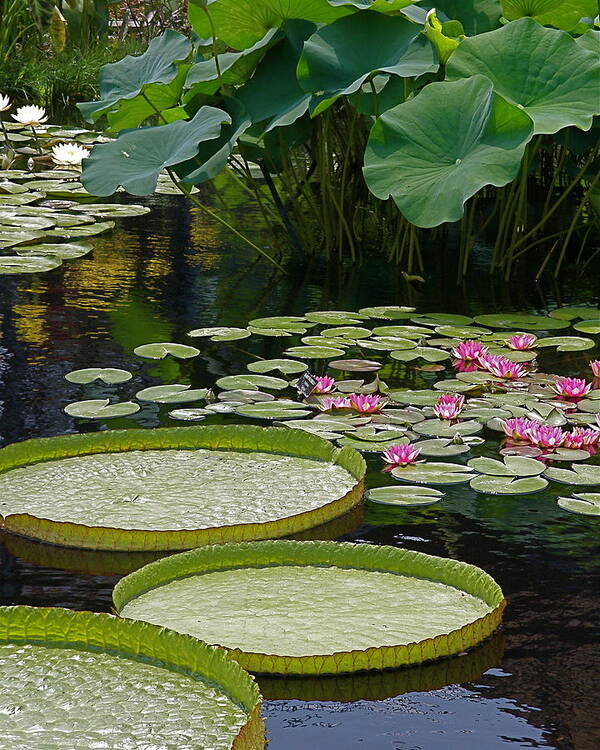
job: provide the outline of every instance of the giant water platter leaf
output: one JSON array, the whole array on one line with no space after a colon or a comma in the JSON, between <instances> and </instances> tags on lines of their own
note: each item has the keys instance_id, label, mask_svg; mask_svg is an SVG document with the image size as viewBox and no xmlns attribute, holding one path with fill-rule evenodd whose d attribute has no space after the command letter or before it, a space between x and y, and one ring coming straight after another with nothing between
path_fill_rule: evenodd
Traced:
<instances>
[{"instance_id":1,"label":"giant water platter leaf","mask_svg":"<svg viewBox=\"0 0 600 750\"><path fill-rule=\"evenodd\" d=\"M260 696L255 681L223 652L197 640L144 623L125 620L109 615L50 608L0 607L0 688L7 717L3 720L2 743L5 748L51 748L55 750L70 750L75 747L96 745L100 736L104 748L148 748L146 738L151 735L153 745L171 749L175 737L185 737L186 744L218 750L259 750L264 744L264 728L260 715Z\"/></svg>"},{"instance_id":2,"label":"giant water platter leaf","mask_svg":"<svg viewBox=\"0 0 600 750\"><path fill-rule=\"evenodd\" d=\"M418 663L463 651L491 634L500 622L505 600L499 587L485 572L473 566L403 549L330 542L271 541L251 544L229 544L202 548L154 562L120 581L114 592L114 604L119 615L157 624L224 646L243 667L262 673L299 674L326 674L378 669Z\"/></svg>"},{"instance_id":3,"label":"giant water platter leaf","mask_svg":"<svg viewBox=\"0 0 600 750\"><path fill-rule=\"evenodd\" d=\"M306 529L336 517L360 502L365 465L359 454L349 448L337 449L323 439L299 430L236 425L100 432L26 441L0 449L0 526L11 532L61 545L95 549L135 550L184 549L207 543L275 537Z\"/></svg>"}]
</instances>

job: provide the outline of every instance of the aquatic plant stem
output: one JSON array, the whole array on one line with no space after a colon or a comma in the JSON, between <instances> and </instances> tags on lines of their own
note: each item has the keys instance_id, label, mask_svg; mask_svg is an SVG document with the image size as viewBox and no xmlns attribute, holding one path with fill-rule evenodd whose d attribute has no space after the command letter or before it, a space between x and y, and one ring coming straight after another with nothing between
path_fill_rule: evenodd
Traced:
<instances>
[{"instance_id":1,"label":"aquatic plant stem","mask_svg":"<svg viewBox=\"0 0 600 750\"><path fill-rule=\"evenodd\" d=\"M195 205L251 247L262 256L278 268L281 272L286 273L285 269L273 258L261 248L237 230L228 222L202 203L191 191L178 180L171 168L167 168L167 172L178 189Z\"/></svg>"},{"instance_id":2,"label":"aquatic plant stem","mask_svg":"<svg viewBox=\"0 0 600 750\"><path fill-rule=\"evenodd\" d=\"M219 81L219 86L221 93L224 93L224 83L222 77L219 59L216 47L217 38L216 31L211 15L206 5L202 5L202 9L206 15L211 29L212 45L212 52L218 79Z\"/></svg>"}]
</instances>

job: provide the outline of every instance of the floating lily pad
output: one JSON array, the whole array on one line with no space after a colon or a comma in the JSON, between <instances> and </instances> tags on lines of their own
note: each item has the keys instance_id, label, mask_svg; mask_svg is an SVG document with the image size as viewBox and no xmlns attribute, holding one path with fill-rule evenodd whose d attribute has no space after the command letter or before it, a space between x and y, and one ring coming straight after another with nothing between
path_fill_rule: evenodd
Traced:
<instances>
[{"instance_id":1,"label":"floating lily pad","mask_svg":"<svg viewBox=\"0 0 600 750\"><path fill-rule=\"evenodd\" d=\"M381 363L371 360L351 359L344 360L336 360L329 363L329 367L338 370L346 372L372 372L380 370L383 366Z\"/></svg>"},{"instance_id":2,"label":"floating lily pad","mask_svg":"<svg viewBox=\"0 0 600 750\"><path fill-rule=\"evenodd\" d=\"M62 264L62 260L56 256L34 256L30 257L12 256L0 256L0 275L8 275L24 273L38 273L50 271L58 267Z\"/></svg>"},{"instance_id":3,"label":"floating lily pad","mask_svg":"<svg viewBox=\"0 0 600 750\"><path fill-rule=\"evenodd\" d=\"M127 204L93 203L80 206L73 206L72 210L85 212L91 215L99 217L121 218L145 215L151 211L149 207L136 204Z\"/></svg>"},{"instance_id":4,"label":"floating lily pad","mask_svg":"<svg viewBox=\"0 0 600 750\"><path fill-rule=\"evenodd\" d=\"M195 422L204 420L209 413L206 409L199 408L195 409L192 408L188 409L183 408L181 409L175 409L169 413L169 417L175 420L188 421Z\"/></svg>"},{"instance_id":5,"label":"floating lily pad","mask_svg":"<svg viewBox=\"0 0 600 750\"><path fill-rule=\"evenodd\" d=\"M422 338L426 338L432 336L432 331L428 328L420 326L400 325L390 325L386 326L380 326L373 329L373 333L377 336L388 337L394 337L412 339L418 340Z\"/></svg>"},{"instance_id":6,"label":"floating lily pad","mask_svg":"<svg viewBox=\"0 0 600 750\"><path fill-rule=\"evenodd\" d=\"M140 409L140 405L133 402L127 402L111 403L109 399L99 399L95 400L85 400L68 404L64 409L66 413L73 417L88 419L105 419L128 416L137 413Z\"/></svg>"},{"instance_id":7,"label":"floating lily pad","mask_svg":"<svg viewBox=\"0 0 600 750\"><path fill-rule=\"evenodd\" d=\"M236 389L219 392L218 399L224 401L236 401L239 403L249 403L271 401L275 399L274 395L257 390L243 389Z\"/></svg>"},{"instance_id":8,"label":"floating lily pad","mask_svg":"<svg viewBox=\"0 0 600 750\"><path fill-rule=\"evenodd\" d=\"M18 443L0 449L0 525L10 532L60 545L97 549L130 550L164 550L183 549L234 539L271 538L301 531L337 517L360 502L365 465L360 455L350 449L336 449L327 441L302 431L241 425L223 425L94 432Z\"/></svg>"},{"instance_id":9,"label":"floating lily pad","mask_svg":"<svg viewBox=\"0 0 600 750\"><path fill-rule=\"evenodd\" d=\"M281 328L260 328L249 325L247 330L253 335L258 335L268 337L289 337L293 335L293 333Z\"/></svg>"},{"instance_id":10,"label":"floating lily pad","mask_svg":"<svg viewBox=\"0 0 600 750\"><path fill-rule=\"evenodd\" d=\"M541 348L550 347L556 347L557 351L583 351L594 347L595 343L592 339L581 337L562 336L560 337L549 337L538 339L537 346Z\"/></svg>"},{"instance_id":11,"label":"floating lily pad","mask_svg":"<svg viewBox=\"0 0 600 750\"><path fill-rule=\"evenodd\" d=\"M582 485L580 486L600 484L600 466L587 464L578 464L574 463L571 470L552 467L546 469L543 475L547 478L561 483L573 485Z\"/></svg>"},{"instance_id":12,"label":"floating lily pad","mask_svg":"<svg viewBox=\"0 0 600 750\"><path fill-rule=\"evenodd\" d=\"M191 389L191 385L177 384L169 384L150 387L141 390L136 393L136 399L143 401L147 401L157 403L183 403L205 399L208 394L208 389Z\"/></svg>"},{"instance_id":13,"label":"floating lily pad","mask_svg":"<svg viewBox=\"0 0 600 750\"><path fill-rule=\"evenodd\" d=\"M422 457L434 457L453 456L467 453L470 449L470 445L463 442L455 442L451 439L447 438L420 440L416 445L420 450Z\"/></svg>"},{"instance_id":14,"label":"floating lily pad","mask_svg":"<svg viewBox=\"0 0 600 750\"><path fill-rule=\"evenodd\" d=\"M286 355L296 357L303 359L330 359L344 354L344 350L339 348L320 346L298 346L288 348L285 352Z\"/></svg>"},{"instance_id":15,"label":"floating lily pad","mask_svg":"<svg viewBox=\"0 0 600 750\"><path fill-rule=\"evenodd\" d=\"M600 493L582 493L575 494L571 497L559 497L557 502L561 508L570 512L583 515L596 516L600 516Z\"/></svg>"},{"instance_id":16,"label":"floating lily pad","mask_svg":"<svg viewBox=\"0 0 600 750\"><path fill-rule=\"evenodd\" d=\"M525 313L503 313L499 314L486 314L480 315L475 318L476 322L492 328L522 329L526 331L536 331L555 330L567 328L570 325L568 321Z\"/></svg>"},{"instance_id":17,"label":"floating lily pad","mask_svg":"<svg viewBox=\"0 0 600 750\"><path fill-rule=\"evenodd\" d=\"M87 384L99 380L107 384L123 383L129 381L133 376L129 371L116 368L88 368L69 372L65 375L65 379L72 383L81 384Z\"/></svg>"},{"instance_id":18,"label":"floating lily pad","mask_svg":"<svg viewBox=\"0 0 600 750\"><path fill-rule=\"evenodd\" d=\"M417 390L394 390L396 389L388 391L387 396L393 401L400 403L421 406L432 406L436 404L439 396L439 394L427 389Z\"/></svg>"},{"instance_id":19,"label":"floating lily pad","mask_svg":"<svg viewBox=\"0 0 600 750\"><path fill-rule=\"evenodd\" d=\"M144 358L160 360L170 355L178 359L187 359L195 357L200 354L200 350L193 347L176 343L165 342L153 343L139 346L134 349L134 354Z\"/></svg>"},{"instance_id":20,"label":"floating lily pad","mask_svg":"<svg viewBox=\"0 0 600 750\"><path fill-rule=\"evenodd\" d=\"M430 347L423 347L417 346L416 348L408 350L396 350L392 351L390 356L396 360L407 362L422 358L429 362L438 362L449 358L450 356L449 352L444 350Z\"/></svg>"},{"instance_id":21,"label":"floating lily pad","mask_svg":"<svg viewBox=\"0 0 600 750\"><path fill-rule=\"evenodd\" d=\"M308 346L316 346L318 347L322 346L345 349L353 344L354 342L348 339L342 338L327 337L318 335L309 335L301 338L302 343Z\"/></svg>"},{"instance_id":22,"label":"floating lily pad","mask_svg":"<svg viewBox=\"0 0 600 750\"><path fill-rule=\"evenodd\" d=\"M375 337L374 339L364 340L357 342L360 348L382 351L405 350L415 349L417 345L416 341L409 339L398 337Z\"/></svg>"},{"instance_id":23,"label":"floating lily pad","mask_svg":"<svg viewBox=\"0 0 600 750\"><path fill-rule=\"evenodd\" d=\"M305 333L308 328L315 324L309 323L304 317L298 316L276 316L254 319L249 321L248 325L255 328L278 329L291 332Z\"/></svg>"},{"instance_id":24,"label":"floating lily pad","mask_svg":"<svg viewBox=\"0 0 600 750\"><path fill-rule=\"evenodd\" d=\"M501 589L484 571L469 565L403 549L343 543L278 541L256 544L212 546L155 562L119 582L114 592L115 609L121 616L156 623L228 648L232 657L253 671L292 674L339 673L404 665L459 652L488 635L499 625L504 604Z\"/></svg>"},{"instance_id":25,"label":"floating lily pad","mask_svg":"<svg viewBox=\"0 0 600 750\"><path fill-rule=\"evenodd\" d=\"M482 474L497 476L520 477L538 476L544 472L546 468L544 463L533 458L521 456L510 455L505 457L503 461L499 461L488 457L480 457L472 459L468 462L468 466Z\"/></svg>"},{"instance_id":26,"label":"floating lily pad","mask_svg":"<svg viewBox=\"0 0 600 750\"><path fill-rule=\"evenodd\" d=\"M326 337L337 337L353 339L362 339L370 337L373 334L371 330L363 327L349 326L342 326L340 327L328 328L321 331L321 336Z\"/></svg>"},{"instance_id":27,"label":"floating lily pad","mask_svg":"<svg viewBox=\"0 0 600 750\"><path fill-rule=\"evenodd\" d=\"M78 239L98 235L115 227L114 222L110 221L106 222L98 222L92 225L88 225L71 228L65 227L58 228L44 232L46 237L59 238L65 240Z\"/></svg>"},{"instance_id":28,"label":"floating lily pad","mask_svg":"<svg viewBox=\"0 0 600 750\"><path fill-rule=\"evenodd\" d=\"M444 497L444 493L436 489L422 487L418 486L392 486L380 487L369 490L364 497L371 502L386 505L400 507L414 507L431 505L437 503Z\"/></svg>"},{"instance_id":29,"label":"floating lily pad","mask_svg":"<svg viewBox=\"0 0 600 750\"><path fill-rule=\"evenodd\" d=\"M356 312L338 311L316 311L305 313L305 319L314 323L319 323L327 325L340 326L352 326L361 322L366 316Z\"/></svg>"},{"instance_id":30,"label":"floating lily pad","mask_svg":"<svg viewBox=\"0 0 600 750\"><path fill-rule=\"evenodd\" d=\"M8 248L33 242L45 236L45 232L36 230L23 229L21 230L14 227L0 227L0 248Z\"/></svg>"},{"instance_id":31,"label":"floating lily pad","mask_svg":"<svg viewBox=\"0 0 600 750\"><path fill-rule=\"evenodd\" d=\"M211 341L231 341L243 339L248 337L252 334L249 330L241 328L229 327L209 327L207 328L194 329L187 334L191 337L209 337Z\"/></svg>"},{"instance_id":32,"label":"floating lily pad","mask_svg":"<svg viewBox=\"0 0 600 750\"><path fill-rule=\"evenodd\" d=\"M413 307L399 306L380 306L376 307L367 307L359 309L359 314L372 318L388 319L392 320L399 319L408 319L415 310Z\"/></svg>"},{"instance_id":33,"label":"floating lily pad","mask_svg":"<svg viewBox=\"0 0 600 750\"><path fill-rule=\"evenodd\" d=\"M457 435L473 435L479 432L483 429L483 425L475 420L453 423L448 420L432 419L427 419L418 423L413 426L414 431L423 435L429 435L437 437L453 437Z\"/></svg>"},{"instance_id":34,"label":"floating lily pad","mask_svg":"<svg viewBox=\"0 0 600 750\"><path fill-rule=\"evenodd\" d=\"M555 449L550 452L545 452L544 455L545 459L554 461L565 462L581 461L589 459L590 455L588 451L577 449L564 448L560 447Z\"/></svg>"},{"instance_id":35,"label":"floating lily pad","mask_svg":"<svg viewBox=\"0 0 600 750\"><path fill-rule=\"evenodd\" d=\"M599 313L592 308L588 307L562 307L549 312L550 316L558 319L569 320L574 320L578 318L584 319L586 320L592 318L594 313Z\"/></svg>"},{"instance_id":36,"label":"floating lily pad","mask_svg":"<svg viewBox=\"0 0 600 750\"><path fill-rule=\"evenodd\" d=\"M264 726L260 716L260 696L255 681L220 650L194 639L144 623L121 619L104 613L76 612L60 608L0 607L0 682L7 712L19 718L4 723L1 742L8 748L47 747L56 750L69 750L82 744L92 747L101 735L104 747L140 747L140 738L151 736L156 747L173 747L173 737L185 736L186 743L223 750L263 747ZM31 696L42 685L47 686L42 699L32 701Z\"/></svg>"},{"instance_id":37,"label":"floating lily pad","mask_svg":"<svg viewBox=\"0 0 600 750\"><path fill-rule=\"evenodd\" d=\"M291 359L272 359L270 360L258 360L247 365L247 369L254 373L263 373L277 370L283 374L295 374L304 372L308 369L308 365L302 362L298 362Z\"/></svg>"},{"instance_id":38,"label":"floating lily pad","mask_svg":"<svg viewBox=\"0 0 600 750\"><path fill-rule=\"evenodd\" d=\"M548 486L548 482L542 477L537 476L517 479L518 478L484 475L480 475L470 480L470 487L479 493L495 495L517 495L532 494L540 491L544 489Z\"/></svg>"},{"instance_id":39,"label":"floating lily pad","mask_svg":"<svg viewBox=\"0 0 600 750\"><path fill-rule=\"evenodd\" d=\"M226 390L241 389L257 390L263 388L270 390L282 390L290 386L288 381L280 378L264 375L254 374L252 375L245 375L227 376L220 378L215 382L218 387Z\"/></svg>"},{"instance_id":40,"label":"floating lily pad","mask_svg":"<svg viewBox=\"0 0 600 750\"><path fill-rule=\"evenodd\" d=\"M472 326L438 325L435 330L438 335L454 338L463 339L477 339L489 333L488 329Z\"/></svg>"},{"instance_id":41,"label":"floating lily pad","mask_svg":"<svg viewBox=\"0 0 600 750\"><path fill-rule=\"evenodd\" d=\"M361 452L374 453L380 453L397 444L408 443L408 439L404 434L399 438L397 437L386 440L385 436L377 440L361 439L355 437L355 432L351 434L338 439L338 444L344 446L352 448Z\"/></svg>"},{"instance_id":42,"label":"floating lily pad","mask_svg":"<svg viewBox=\"0 0 600 750\"><path fill-rule=\"evenodd\" d=\"M583 321L573 324L573 328L578 331L591 334L600 334L600 319L595 319L593 320L587 320Z\"/></svg>"},{"instance_id":43,"label":"floating lily pad","mask_svg":"<svg viewBox=\"0 0 600 750\"><path fill-rule=\"evenodd\" d=\"M47 229L54 226L54 222L44 216L25 216L14 214L7 214L0 211L0 232L11 231L10 227L19 227L22 229ZM4 228L9 226L9 230Z\"/></svg>"},{"instance_id":44,"label":"floating lily pad","mask_svg":"<svg viewBox=\"0 0 600 750\"><path fill-rule=\"evenodd\" d=\"M312 412L310 410L302 408L303 404L294 402L289 402L276 401L272 402L263 402L251 404L245 404L236 408L234 413L247 417L258 419L273 420L298 419L305 416L309 416Z\"/></svg>"},{"instance_id":45,"label":"floating lily pad","mask_svg":"<svg viewBox=\"0 0 600 750\"><path fill-rule=\"evenodd\" d=\"M427 314L419 314L413 315L410 319L415 323L423 325L436 326L467 326L473 322L473 318L463 315L458 314L436 313L429 313Z\"/></svg>"},{"instance_id":46,"label":"floating lily pad","mask_svg":"<svg viewBox=\"0 0 600 750\"><path fill-rule=\"evenodd\" d=\"M63 260L73 259L85 256L92 250L92 246L85 243L44 243L19 247L15 250L21 257L36 256L54 256Z\"/></svg>"},{"instance_id":47,"label":"floating lily pad","mask_svg":"<svg viewBox=\"0 0 600 750\"><path fill-rule=\"evenodd\" d=\"M466 483L474 476L470 467L458 464L439 462L423 462L415 464L392 469L391 473L394 478L404 482L414 482L418 484L427 484L438 485Z\"/></svg>"}]
</instances>

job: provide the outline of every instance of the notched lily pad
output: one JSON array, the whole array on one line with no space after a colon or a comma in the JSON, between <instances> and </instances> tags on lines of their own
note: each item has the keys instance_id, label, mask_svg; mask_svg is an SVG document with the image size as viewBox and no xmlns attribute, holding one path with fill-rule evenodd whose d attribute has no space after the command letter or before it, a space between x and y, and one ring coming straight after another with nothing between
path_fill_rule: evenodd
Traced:
<instances>
[{"instance_id":1,"label":"notched lily pad","mask_svg":"<svg viewBox=\"0 0 600 750\"><path fill-rule=\"evenodd\" d=\"M209 327L196 329L189 332L187 336L194 337L208 337L212 341L233 341L243 339L248 337L252 334L249 330L241 328L229 327Z\"/></svg>"},{"instance_id":2,"label":"notched lily pad","mask_svg":"<svg viewBox=\"0 0 600 750\"><path fill-rule=\"evenodd\" d=\"M309 368L307 364L290 359L271 359L269 360L258 360L247 365L247 369L254 373L264 373L277 370L283 374L296 374L304 372Z\"/></svg>"},{"instance_id":3,"label":"notched lily pad","mask_svg":"<svg viewBox=\"0 0 600 750\"><path fill-rule=\"evenodd\" d=\"M170 342L161 342L142 345L135 348L133 353L139 356L145 358L158 360L163 359L170 355L178 359L189 359L199 355L201 351L194 347Z\"/></svg>"},{"instance_id":4,"label":"notched lily pad","mask_svg":"<svg viewBox=\"0 0 600 750\"><path fill-rule=\"evenodd\" d=\"M431 505L440 501L444 496L444 492L430 488L423 487L418 486L390 486L374 488L368 491L365 496L368 501L389 506L404 507L414 507Z\"/></svg>"},{"instance_id":5,"label":"notched lily pad","mask_svg":"<svg viewBox=\"0 0 600 750\"><path fill-rule=\"evenodd\" d=\"M127 382L133 377L130 371L116 368L89 368L85 369L75 370L65 374L65 379L71 383L82 384L87 384L98 380L108 384L113 384Z\"/></svg>"},{"instance_id":6,"label":"notched lily pad","mask_svg":"<svg viewBox=\"0 0 600 750\"><path fill-rule=\"evenodd\" d=\"M177 384L169 384L149 387L141 390L136 393L136 399L143 401L147 401L157 403L179 403L188 402L205 399L209 392L209 389L191 389L191 385Z\"/></svg>"},{"instance_id":7,"label":"notched lily pad","mask_svg":"<svg viewBox=\"0 0 600 750\"><path fill-rule=\"evenodd\" d=\"M239 389L256 390L263 388L270 390L283 390L290 385L288 381L280 378L257 374L247 375L224 376L216 381L217 386L225 390L235 390Z\"/></svg>"},{"instance_id":8,"label":"notched lily pad","mask_svg":"<svg viewBox=\"0 0 600 750\"><path fill-rule=\"evenodd\" d=\"M104 419L129 416L137 413L140 409L139 404L132 402L111 403L109 399L101 399L97 400L86 400L72 403L67 405L63 410L68 414L73 417L88 419Z\"/></svg>"},{"instance_id":9,"label":"notched lily pad","mask_svg":"<svg viewBox=\"0 0 600 750\"><path fill-rule=\"evenodd\" d=\"M548 483L543 477L537 476L522 478L516 478L500 476L482 475L473 478L470 482L470 487L474 490L483 494L500 495L511 495L532 494L541 491L547 487Z\"/></svg>"},{"instance_id":10,"label":"notched lily pad","mask_svg":"<svg viewBox=\"0 0 600 750\"><path fill-rule=\"evenodd\" d=\"M559 497L557 503L562 509L576 514L600 517L600 493L582 493L575 494L571 497Z\"/></svg>"},{"instance_id":11,"label":"notched lily pad","mask_svg":"<svg viewBox=\"0 0 600 750\"><path fill-rule=\"evenodd\" d=\"M56 256L29 256L25 257L17 256L0 256L0 275L11 275L25 273L37 273L46 272L57 268L62 264L62 260Z\"/></svg>"}]
</instances>

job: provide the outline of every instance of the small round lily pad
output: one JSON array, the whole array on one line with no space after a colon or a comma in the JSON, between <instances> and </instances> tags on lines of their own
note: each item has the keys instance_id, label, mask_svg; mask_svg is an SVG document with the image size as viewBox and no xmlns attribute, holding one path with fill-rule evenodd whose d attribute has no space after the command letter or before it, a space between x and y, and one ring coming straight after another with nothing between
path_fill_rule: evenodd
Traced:
<instances>
[{"instance_id":1,"label":"small round lily pad","mask_svg":"<svg viewBox=\"0 0 600 750\"><path fill-rule=\"evenodd\" d=\"M197 348L172 342L161 342L142 345L135 348L133 353L139 356L145 358L158 360L166 358L168 356L172 356L178 359L189 359L197 356L201 353Z\"/></svg>"},{"instance_id":2,"label":"small round lily pad","mask_svg":"<svg viewBox=\"0 0 600 750\"><path fill-rule=\"evenodd\" d=\"M337 370L351 372L372 372L380 370L383 366L382 364L376 361L356 359L347 359L343 360L336 360L329 363L329 367Z\"/></svg>"},{"instance_id":3,"label":"small round lily pad","mask_svg":"<svg viewBox=\"0 0 600 750\"><path fill-rule=\"evenodd\" d=\"M258 360L247 365L247 369L254 373L264 373L277 370L283 374L298 374L304 372L308 369L308 364L290 359L270 359L268 360Z\"/></svg>"},{"instance_id":4,"label":"small round lily pad","mask_svg":"<svg viewBox=\"0 0 600 750\"><path fill-rule=\"evenodd\" d=\"M380 487L369 490L364 497L370 501L375 503L399 507L414 507L431 505L437 503L444 497L444 493L439 490L418 486L392 486Z\"/></svg>"},{"instance_id":5,"label":"small round lily pad","mask_svg":"<svg viewBox=\"0 0 600 750\"><path fill-rule=\"evenodd\" d=\"M227 390L241 389L256 390L263 388L270 390L282 390L286 388L290 385L288 381L280 378L257 374L247 375L224 376L216 381L216 385L220 388Z\"/></svg>"},{"instance_id":6,"label":"small round lily pad","mask_svg":"<svg viewBox=\"0 0 600 750\"><path fill-rule=\"evenodd\" d=\"M98 380L108 384L113 384L127 382L133 377L130 371L116 368L89 368L85 369L75 370L65 374L65 379L71 383L82 384L87 384Z\"/></svg>"}]
</instances>

